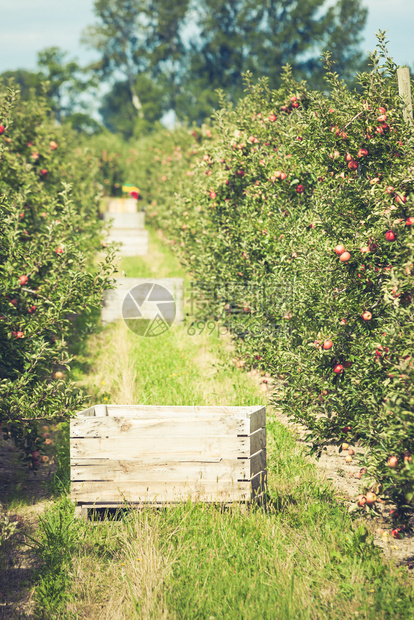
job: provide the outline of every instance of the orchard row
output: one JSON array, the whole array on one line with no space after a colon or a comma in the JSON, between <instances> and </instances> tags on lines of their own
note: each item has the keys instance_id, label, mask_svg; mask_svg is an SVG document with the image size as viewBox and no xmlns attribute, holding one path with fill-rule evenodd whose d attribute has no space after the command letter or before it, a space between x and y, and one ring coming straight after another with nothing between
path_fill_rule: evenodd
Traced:
<instances>
[{"instance_id":1,"label":"orchard row","mask_svg":"<svg viewBox=\"0 0 414 620\"><path fill-rule=\"evenodd\" d=\"M257 367L282 380L283 392L276 402L286 414L307 425L314 450L319 453L328 442L357 442L365 448L363 485L409 510L414 500L414 421L413 368L414 182L414 144L412 128L404 120L402 102L398 94L396 68L380 44L380 55L373 57L373 71L359 76L359 93L350 91L328 67L327 76L328 92L314 92L295 82L288 68L283 75L283 87L273 92L265 80L255 85L247 84L249 92L234 109L224 103L209 126L187 132L182 129L147 138L119 155L127 171L150 198L149 216L164 232L200 286L200 318L223 320L232 330L243 367Z\"/></svg>"}]
</instances>

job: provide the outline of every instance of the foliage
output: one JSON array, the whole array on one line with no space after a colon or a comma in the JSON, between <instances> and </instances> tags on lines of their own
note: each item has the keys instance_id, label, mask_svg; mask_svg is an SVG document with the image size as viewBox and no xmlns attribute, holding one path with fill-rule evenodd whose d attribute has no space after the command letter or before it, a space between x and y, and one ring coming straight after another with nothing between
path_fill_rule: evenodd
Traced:
<instances>
[{"instance_id":1,"label":"foliage","mask_svg":"<svg viewBox=\"0 0 414 620\"><path fill-rule=\"evenodd\" d=\"M134 135L144 135L155 128L157 128L156 122L160 120L165 107L163 104L163 93L160 87L144 74L142 74L135 79L135 88L141 93L141 101L143 113L143 118L137 118L136 110L133 105L130 93L128 82L116 82L111 90L103 97L102 104L99 110L105 126L112 132L122 134L125 139L129 139Z\"/></svg>"},{"instance_id":2,"label":"foliage","mask_svg":"<svg viewBox=\"0 0 414 620\"><path fill-rule=\"evenodd\" d=\"M94 77L90 75L74 60L67 60L67 53L55 46L43 50L38 53L37 71L18 70L3 72L0 76L0 81L4 87L18 88L21 100L29 100L35 96L46 97L48 107L52 110L58 122L68 121L74 129L88 133L94 133L99 131L100 126L89 114L89 107L82 95L87 91L93 89L97 85Z\"/></svg>"},{"instance_id":3,"label":"foliage","mask_svg":"<svg viewBox=\"0 0 414 620\"><path fill-rule=\"evenodd\" d=\"M3 423L3 431L13 436L17 442L29 452L37 449L37 419L66 417L83 403L84 397L73 383L64 380L64 371L71 365L69 346L89 331L94 323L93 309L99 307L103 290L111 286L112 252L108 250L99 265L93 266L97 249L101 250L101 224L98 219L99 190L96 184L97 162L91 154L78 146L77 137L68 126L57 126L42 97L21 101L13 90L3 90L0 94L0 116L2 129L0 139L0 269L2 285L0 300L0 419ZM32 465L35 469L39 460L33 457Z\"/></svg>"},{"instance_id":4,"label":"foliage","mask_svg":"<svg viewBox=\"0 0 414 620\"><path fill-rule=\"evenodd\" d=\"M250 93L234 108L225 105L216 115L214 126L194 135L205 142L201 150L198 141L191 150L162 150L152 159L154 183L159 194L148 213L168 234L195 279L201 281L199 296L204 295L205 317L219 319L231 326L246 366L256 365L280 378L283 385L282 405L284 412L307 425L316 453L328 442L349 440L366 446L367 485L380 480L382 493L402 506L412 506L414 497L414 444L412 339L413 303L413 132L403 119L402 104L397 92L396 67L388 57L380 34L380 51L372 56L373 70L359 76L361 94L350 91L330 68L327 73L329 94L309 90L305 83L296 83L287 67L279 90L271 91L265 79L255 86L248 83ZM340 244L351 254L339 257L333 249ZM397 467L389 467L389 456L397 457Z\"/></svg>"},{"instance_id":5,"label":"foliage","mask_svg":"<svg viewBox=\"0 0 414 620\"><path fill-rule=\"evenodd\" d=\"M186 118L201 124L219 104L215 89L222 89L231 101L236 102L243 93L243 72L252 71L255 76L267 75L273 88L280 85L280 68L288 62L292 64L297 76L310 79L314 86L321 85L322 76L321 51L331 48L333 57L345 79L350 79L361 66L359 46L368 13L359 0L337 0L335 4L326 9L324 0L296 0L255 3L250 0L207 0L203 3L194 3L187 0L156 0L95 0L96 23L85 30L83 42L98 52L100 59L90 68L115 88L121 74L126 80L123 84L129 90L128 103L128 115L147 119L150 106L145 110L143 98L149 99L144 80L137 83L137 77L144 76L152 80L163 93L163 102L167 109L173 110L180 121ZM121 109L116 106L117 124L122 124ZM153 105L158 103L155 89L151 96ZM110 97L115 98L116 93L113 89Z\"/></svg>"}]
</instances>

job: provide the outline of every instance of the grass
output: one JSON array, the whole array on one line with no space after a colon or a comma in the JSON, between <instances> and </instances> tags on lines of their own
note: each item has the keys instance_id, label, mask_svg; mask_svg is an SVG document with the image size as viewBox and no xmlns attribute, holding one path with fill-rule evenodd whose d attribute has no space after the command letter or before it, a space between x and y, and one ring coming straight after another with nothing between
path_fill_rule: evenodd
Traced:
<instances>
[{"instance_id":1,"label":"grass","mask_svg":"<svg viewBox=\"0 0 414 620\"><path fill-rule=\"evenodd\" d=\"M385 563L373 542L366 523L349 514L308 458L290 431L277 421L272 408L268 407L268 449L269 499L266 510L258 507L245 511L240 505L228 508L187 503L159 510L146 507L86 523L73 521L73 506L64 494L42 517L33 544L42 563L35 591L36 617L50 619L195 619L199 620L282 619L315 620L412 618L414 595L406 571ZM87 375L84 364L74 368L74 377L89 390L94 402L133 403L168 405L193 404L243 405L262 404L268 397L259 391L256 382L231 364L231 348L214 333L189 336L187 325L175 326L158 338L139 338L120 323L108 326L88 341L89 359ZM160 255L154 262L146 258L124 261L123 266L128 275L153 276L153 265L162 276L181 273L172 258L153 234L152 239Z\"/></svg>"}]
</instances>

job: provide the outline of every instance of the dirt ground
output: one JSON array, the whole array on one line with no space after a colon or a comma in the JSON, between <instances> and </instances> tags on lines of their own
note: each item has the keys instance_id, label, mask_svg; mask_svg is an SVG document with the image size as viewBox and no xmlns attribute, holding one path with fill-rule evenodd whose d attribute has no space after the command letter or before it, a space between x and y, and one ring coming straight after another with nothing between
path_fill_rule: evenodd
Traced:
<instances>
[{"instance_id":1,"label":"dirt ground","mask_svg":"<svg viewBox=\"0 0 414 620\"><path fill-rule=\"evenodd\" d=\"M28 471L27 465L23 462L21 453L13 444L12 440L6 441L0 434L0 538L4 530L13 532L12 536L0 545L0 620L31 618L33 609L32 598L32 590L37 568L36 557L33 551L26 543L26 536L35 535L39 515L51 501L47 482L53 471L53 465L42 465L37 472Z\"/></svg>"}]
</instances>

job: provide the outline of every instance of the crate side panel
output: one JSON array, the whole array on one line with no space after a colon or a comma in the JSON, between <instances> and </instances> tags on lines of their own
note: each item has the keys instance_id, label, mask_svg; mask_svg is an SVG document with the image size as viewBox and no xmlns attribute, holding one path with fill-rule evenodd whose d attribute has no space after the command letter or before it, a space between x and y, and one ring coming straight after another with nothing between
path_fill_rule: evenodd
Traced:
<instances>
[{"instance_id":1,"label":"crate side panel","mask_svg":"<svg viewBox=\"0 0 414 620\"><path fill-rule=\"evenodd\" d=\"M141 483L152 482L176 483L178 481L195 483L199 480L213 482L234 481L250 479L250 459L224 459L216 463L199 463L166 461L155 463L149 463L145 460L127 461L129 460L78 459L71 464L71 481L109 481L113 482L134 481Z\"/></svg>"},{"instance_id":2,"label":"crate side panel","mask_svg":"<svg viewBox=\"0 0 414 620\"><path fill-rule=\"evenodd\" d=\"M263 471L258 473L250 480L251 490L251 498L253 499L259 495L265 492L267 488L267 472Z\"/></svg>"},{"instance_id":3,"label":"crate side panel","mask_svg":"<svg viewBox=\"0 0 414 620\"><path fill-rule=\"evenodd\" d=\"M89 437L102 439L123 437L127 440L133 440L142 436L151 437L172 437L176 436L199 437L216 435L220 436L227 435L238 436L244 428L244 424L233 416L223 415L211 416L204 416L196 418L192 417L184 420L179 417L163 417L149 419L135 418L128 418L119 416L113 417L88 417L73 420L70 428L71 438Z\"/></svg>"},{"instance_id":4,"label":"crate side panel","mask_svg":"<svg viewBox=\"0 0 414 620\"><path fill-rule=\"evenodd\" d=\"M250 434L266 426L266 407L259 407L249 415L250 420L250 431L249 429Z\"/></svg>"},{"instance_id":5,"label":"crate side panel","mask_svg":"<svg viewBox=\"0 0 414 620\"><path fill-rule=\"evenodd\" d=\"M251 456L263 449L266 448L266 428L261 428L250 435L250 456Z\"/></svg>"},{"instance_id":6,"label":"crate side panel","mask_svg":"<svg viewBox=\"0 0 414 620\"><path fill-rule=\"evenodd\" d=\"M242 437L222 436L186 437L139 436L130 440L125 437L111 437L106 439L94 438L85 438L71 439L70 444L71 460L82 458L105 458L117 460L122 456L126 460L139 460L146 459L148 463L154 463L167 461L218 462L222 459L243 458L248 457L249 443L249 438Z\"/></svg>"},{"instance_id":7,"label":"crate side panel","mask_svg":"<svg viewBox=\"0 0 414 620\"><path fill-rule=\"evenodd\" d=\"M201 481L196 484L187 484L180 482L176 484L155 482L151 483L143 483L127 481L120 483L98 482L72 482L71 487L71 498L78 503L87 502L123 501L144 502L159 502L184 501L188 499L196 501L239 501L248 500L251 495L251 482L239 482L235 483L227 482L218 483L209 481Z\"/></svg>"},{"instance_id":8,"label":"crate side panel","mask_svg":"<svg viewBox=\"0 0 414 620\"><path fill-rule=\"evenodd\" d=\"M262 449L251 457L249 458L250 466L250 478L261 472L266 470L266 450Z\"/></svg>"}]
</instances>

